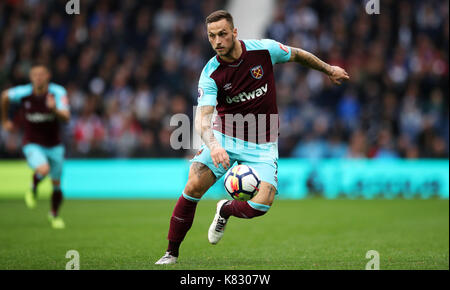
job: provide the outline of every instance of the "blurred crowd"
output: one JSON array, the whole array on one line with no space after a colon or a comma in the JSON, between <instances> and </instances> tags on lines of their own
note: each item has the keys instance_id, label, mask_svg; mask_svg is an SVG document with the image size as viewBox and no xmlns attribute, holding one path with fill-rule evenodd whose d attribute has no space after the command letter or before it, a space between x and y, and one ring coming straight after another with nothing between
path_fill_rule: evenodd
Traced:
<instances>
[{"instance_id":1,"label":"blurred crowd","mask_svg":"<svg viewBox=\"0 0 450 290\"><path fill-rule=\"evenodd\" d=\"M330 158L448 158L449 131L448 94L448 52L449 28L448 1L381 1L380 15L368 15L363 1L351 0L294 1L282 0L277 2L273 20L267 28L266 37L312 52L328 63L346 68L352 79L340 87L335 86L321 73L293 64L282 64L275 67L280 118L280 133L279 148L281 157ZM170 145L170 136L175 127L170 127L170 117L178 113L185 113L192 119L192 108L196 103L198 78L203 67L214 54L207 40L204 19L211 12L225 7L226 0L197 1L193 0L135 1L81 1L79 16L64 14L66 1L9 0L0 2L0 90L28 82L27 72L35 59L47 63L52 69L53 81L66 87L70 99L72 119L65 129L64 134L68 157L192 157L193 150L173 150ZM21 157L19 130L12 133L0 132L0 157Z\"/></svg>"},{"instance_id":2,"label":"blurred crowd","mask_svg":"<svg viewBox=\"0 0 450 290\"><path fill-rule=\"evenodd\" d=\"M313 1L287 1L280 1L273 22L267 30L267 37L310 51L331 64L344 67L350 75L351 81L340 87L333 86L327 78L316 71L304 69L293 63L275 67L281 120L280 152L285 156L309 158L448 158L449 131L448 96L448 60L449 28L448 1L381 1L380 14L369 15L365 10L364 1L339 0Z\"/></svg>"}]
</instances>

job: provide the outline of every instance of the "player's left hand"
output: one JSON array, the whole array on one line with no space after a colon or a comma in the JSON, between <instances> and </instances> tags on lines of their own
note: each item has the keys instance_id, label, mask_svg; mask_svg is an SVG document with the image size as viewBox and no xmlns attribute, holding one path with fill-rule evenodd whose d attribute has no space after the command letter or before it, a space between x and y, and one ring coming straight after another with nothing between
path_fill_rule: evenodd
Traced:
<instances>
[{"instance_id":1,"label":"player's left hand","mask_svg":"<svg viewBox=\"0 0 450 290\"><path fill-rule=\"evenodd\" d=\"M56 102L54 97L53 94L47 94L46 103L47 107L51 110L55 110L56 108Z\"/></svg>"},{"instance_id":2,"label":"player's left hand","mask_svg":"<svg viewBox=\"0 0 450 290\"><path fill-rule=\"evenodd\" d=\"M343 69L338 66L332 66L331 69L332 69L330 74L329 75L330 80L335 84L338 85L340 85L342 81L350 79L349 78L349 76L347 72Z\"/></svg>"}]
</instances>

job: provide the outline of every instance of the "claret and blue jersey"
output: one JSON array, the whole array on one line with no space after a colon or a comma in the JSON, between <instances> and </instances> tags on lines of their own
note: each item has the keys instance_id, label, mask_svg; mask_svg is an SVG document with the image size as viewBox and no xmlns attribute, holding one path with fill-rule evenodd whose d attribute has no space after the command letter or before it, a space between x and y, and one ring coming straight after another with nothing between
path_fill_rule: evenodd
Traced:
<instances>
[{"instance_id":1,"label":"claret and blue jersey","mask_svg":"<svg viewBox=\"0 0 450 290\"><path fill-rule=\"evenodd\" d=\"M207 105L216 107L218 115L213 128L218 131L230 136L257 143L274 142L278 136L278 112L276 102L276 91L272 65L289 61L291 54L290 48L270 39L262 40L241 40L242 54L239 59L231 63L226 62L215 56L205 66L201 74L198 87L198 107ZM254 119L250 118L243 128L237 128L235 123L226 122L225 117L234 115L241 114L242 116L253 115ZM275 116L275 122L270 122L270 115ZM258 121L258 116L263 116L265 122ZM264 138L257 136L258 132L265 134ZM257 126L266 125L262 130Z\"/></svg>"},{"instance_id":2,"label":"claret and blue jersey","mask_svg":"<svg viewBox=\"0 0 450 290\"><path fill-rule=\"evenodd\" d=\"M23 144L23 151L28 163L33 170L44 164L49 164L51 169L50 175L53 180L58 180L61 178L64 155L65 150L60 135L60 122L54 113L47 106L47 94L51 94L55 97L56 108L59 110L69 110L69 105L66 90L61 86L50 82L48 88L48 92L42 95L35 95L32 84L21 85L9 89L7 93L10 102L19 104L22 123L24 131Z\"/></svg>"},{"instance_id":3,"label":"claret and blue jersey","mask_svg":"<svg viewBox=\"0 0 450 290\"><path fill-rule=\"evenodd\" d=\"M270 39L262 40L241 40L242 52L240 58L231 63L223 61L217 56L213 57L206 65L201 74L198 87L198 106L215 106L218 113L213 125L214 133L217 139L227 151L230 158L230 164L236 163L248 165L257 170L262 180L267 182L277 187L277 170L278 150L277 146L278 130L278 113L276 101L276 94L273 64L288 62L291 56L290 48ZM204 145L199 152L191 161L200 162L208 166L219 179L227 171L220 165L218 169L213 165L208 148ZM240 114L243 118L234 117Z\"/></svg>"},{"instance_id":4,"label":"claret and blue jersey","mask_svg":"<svg viewBox=\"0 0 450 290\"><path fill-rule=\"evenodd\" d=\"M32 84L31 84L22 85L11 88L8 91L8 97L10 102L20 104L22 116L24 132L23 144L34 143L49 147L57 145L61 143L60 130L60 125L58 120L54 113L47 107L46 100L47 93L54 95L57 110L69 110L69 105L66 91L62 86L52 83L48 84L48 92L40 96L34 94Z\"/></svg>"}]
</instances>

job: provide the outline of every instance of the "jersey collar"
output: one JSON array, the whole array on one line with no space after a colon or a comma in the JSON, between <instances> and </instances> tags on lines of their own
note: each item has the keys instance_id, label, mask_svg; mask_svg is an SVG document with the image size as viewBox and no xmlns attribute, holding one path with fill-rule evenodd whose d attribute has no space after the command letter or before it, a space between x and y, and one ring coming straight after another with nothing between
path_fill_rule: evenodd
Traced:
<instances>
[{"instance_id":1,"label":"jersey collar","mask_svg":"<svg viewBox=\"0 0 450 290\"><path fill-rule=\"evenodd\" d=\"M242 63L243 59L246 54L247 50L246 51L245 43L241 40L239 40L242 50L241 56L236 60L230 63L223 60L217 55L216 56L217 61L221 64L231 67L237 67Z\"/></svg>"}]
</instances>

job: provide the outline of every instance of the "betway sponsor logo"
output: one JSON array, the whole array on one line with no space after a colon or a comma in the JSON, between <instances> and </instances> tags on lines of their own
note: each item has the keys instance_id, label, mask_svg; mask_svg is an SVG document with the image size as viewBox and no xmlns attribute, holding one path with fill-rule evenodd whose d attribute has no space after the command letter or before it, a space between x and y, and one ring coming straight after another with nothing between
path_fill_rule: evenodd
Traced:
<instances>
[{"instance_id":1,"label":"betway sponsor logo","mask_svg":"<svg viewBox=\"0 0 450 290\"><path fill-rule=\"evenodd\" d=\"M265 85L253 91L246 93L247 92L243 92L233 97L228 96L226 97L226 101L228 104L235 103L244 102L254 98L259 97L266 94L267 92L267 82Z\"/></svg>"},{"instance_id":2,"label":"betway sponsor logo","mask_svg":"<svg viewBox=\"0 0 450 290\"><path fill-rule=\"evenodd\" d=\"M33 113L28 113L30 114L26 114L26 119L30 122L34 123L49 122L54 120L55 119L55 115L53 114Z\"/></svg>"}]
</instances>

